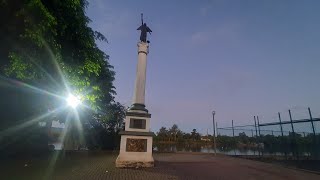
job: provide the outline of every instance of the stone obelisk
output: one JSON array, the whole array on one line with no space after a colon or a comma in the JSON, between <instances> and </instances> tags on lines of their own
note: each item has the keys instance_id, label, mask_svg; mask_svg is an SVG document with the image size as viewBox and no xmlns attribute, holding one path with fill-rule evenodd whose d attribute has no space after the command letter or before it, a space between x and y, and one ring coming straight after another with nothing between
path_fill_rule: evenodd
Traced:
<instances>
[{"instance_id":1,"label":"stone obelisk","mask_svg":"<svg viewBox=\"0 0 320 180\"><path fill-rule=\"evenodd\" d=\"M140 42L138 42L138 60L136 76L134 93L133 98L133 104L126 113L125 126L125 130L118 133L121 135L120 152L118 157L116 161L116 167L154 167L154 160L152 154L152 144L154 132L150 132L150 121L151 115L148 111L145 106L145 90L146 78L147 56L149 52L149 41L146 40L147 32L152 32L146 24L142 22L142 25L137 29L141 31Z\"/></svg>"}]
</instances>

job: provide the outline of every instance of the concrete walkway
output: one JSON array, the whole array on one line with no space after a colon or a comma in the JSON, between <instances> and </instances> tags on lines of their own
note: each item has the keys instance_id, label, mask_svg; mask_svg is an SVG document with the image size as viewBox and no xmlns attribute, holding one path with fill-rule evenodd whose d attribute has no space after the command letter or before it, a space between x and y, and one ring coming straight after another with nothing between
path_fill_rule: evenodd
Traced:
<instances>
[{"instance_id":1,"label":"concrete walkway","mask_svg":"<svg viewBox=\"0 0 320 180\"><path fill-rule=\"evenodd\" d=\"M244 179L248 180L254 179L261 180L265 179L280 180L286 179L290 180L309 179L307 180L316 179L320 180L320 175L318 175L298 170L289 169L281 166L266 163L243 159L229 157L227 156L216 156L216 157L211 154L193 154L179 153L177 154L160 154L155 156L158 161L159 167L166 166L171 168L175 176L181 179L231 179Z\"/></svg>"},{"instance_id":2,"label":"concrete walkway","mask_svg":"<svg viewBox=\"0 0 320 180\"><path fill-rule=\"evenodd\" d=\"M213 154L195 153L173 153L153 154L156 161L156 167L143 169L121 169L115 168L114 164L117 154L103 153L97 154L82 154L64 158L63 160L59 160L55 162L51 160L40 162L35 161L27 162L28 166L24 166L24 162L20 162L17 168L17 162L9 164L1 168L1 172L0 179L54 179L83 180L114 179L134 179L138 180L145 179L151 180L164 179L202 179L200 180L211 179L231 180L238 179L251 180L255 179L260 180L266 179L279 180L285 179L296 180L301 179L316 180L320 180L320 175L310 173L302 171L290 169L276 165L260 162L225 156L214 156Z\"/></svg>"}]
</instances>

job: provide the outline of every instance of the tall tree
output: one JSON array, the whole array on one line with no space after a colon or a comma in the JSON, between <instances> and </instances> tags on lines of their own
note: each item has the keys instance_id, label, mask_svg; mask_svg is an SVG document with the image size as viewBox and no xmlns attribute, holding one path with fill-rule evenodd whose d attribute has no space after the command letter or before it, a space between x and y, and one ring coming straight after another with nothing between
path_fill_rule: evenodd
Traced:
<instances>
[{"instance_id":1,"label":"tall tree","mask_svg":"<svg viewBox=\"0 0 320 180\"><path fill-rule=\"evenodd\" d=\"M169 130L170 136L172 137L173 141L176 141L177 139L177 135L180 134L181 131L175 123Z\"/></svg>"},{"instance_id":2,"label":"tall tree","mask_svg":"<svg viewBox=\"0 0 320 180\"><path fill-rule=\"evenodd\" d=\"M64 120L63 116L41 116L36 121L32 121L41 114L52 112L64 105L64 99L60 97L66 97L69 92L80 96L84 104L94 110L87 113L95 114L106 111L114 101L115 89L113 85L114 75L113 67L109 64L107 55L97 47L96 41L106 41L106 38L100 33L87 26L90 20L86 15L85 10L88 4L87 0L66 0L62 1L54 0L0 0L0 16L6 18L1 18L0 33L1 40L0 45L0 52L1 102L1 112L5 118L0 121L0 129L3 130L23 124L29 126L36 123L40 120L45 120L49 122L55 117L60 117L59 120ZM18 108L20 113L14 113Z\"/></svg>"},{"instance_id":3,"label":"tall tree","mask_svg":"<svg viewBox=\"0 0 320 180\"><path fill-rule=\"evenodd\" d=\"M191 133L191 138L195 141L196 140L200 140L201 136L200 135L197 131L196 129L193 129Z\"/></svg>"},{"instance_id":4,"label":"tall tree","mask_svg":"<svg viewBox=\"0 0 320 180\"><path fill-rule=\"evenodd\" d=\"M125 116L125 112L126 110L124 106L117 102L118 103L113 103L108 106L107 111L105 114L102 114L99 120L103 125L108 132L119 132L122 128L123 130L123 125Z\"/></svg>"},{"instance_id":5,"label":"tall tree","mask_svg":"<svg viewBox=\"0 0 320 180\"><path fill-rule=\"evenodd\" d=\"M158 130L160 131L157 133L157 137L158 136L160 140L164 141L167 140L167 139L169 135L168 130L167 131L166 127L162 127Z\"/></svg>"},{"instance_id":6,"label":"tall tree","mask_svg":"<svg viewBox=\"0 0 320 180\"><path fill-rule=\"evenodd\" d=\"M87 24L91 21L85 14L85 9L88 4L86 0L68 0L64 1L48 0L3 0L1 2L2 10L0 15L8 18L2 18L0 33L3 40L0 47L1 60L1 71L2 75L35 85L42 89L49 90L55 94L62 95L67 89L76 94L82 94L84 101L93 108L98 109L102 109L112 101L115 93L113 85L114 73L111 66L108 62L108 56L98 48L95 42L97 40L107 41L102 34L91 29Z\"/></svg>"}]
</instances>

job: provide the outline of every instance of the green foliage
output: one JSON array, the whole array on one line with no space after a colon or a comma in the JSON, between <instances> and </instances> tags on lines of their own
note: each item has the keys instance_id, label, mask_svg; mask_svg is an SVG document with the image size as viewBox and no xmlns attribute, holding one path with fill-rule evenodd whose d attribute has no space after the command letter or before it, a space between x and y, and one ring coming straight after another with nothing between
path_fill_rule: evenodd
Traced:
<instances>
[{"instance_id":1,"label":"green foliage","mask_svg":"<svg viewBox=\"0 0 320 180\"><path fill-rule=\"evenodd\" d=\"M195 141L196 140L200 140L201 139L201 135L195 130L197 129L193 129L191 133L191 138Z\"/></svg>"},{"instance_id":2,"label":"green foliage","mask_svg":"<svg viewBox=\"0 0 320 180\"><path fill-rule=\"evenodd\" d=\"M34 71L30 71L28 70L33 68L32 64L28 63L23 61L22 57L20 56L16 53L12 52L13 53L10 53L8 57L9 57L10 65L9 67L5 68L5 74L8 76L13 76L19 79L24 80L28 80L35 79L35 73Z\"/></svg>"},{"instance_id":3,"label":"green foliage","mask_svg":"<svg viewBox=\"0 0 320 180\"><path fill-rule=\"evenodd\" d=\"M0 14L3 17L7 17L1 24L0 34L3 40L0 47L2 63L0 69L3 75L33 84L36 84L42 88L50 86L53 93L61 93L67 89L61 90L65 81L73 93L81 94L85 102L91 107L96 110L103 109L112 101L115 93L113 84L114 76L113 68L108 62L108 56L98 48L95 42L97 40L107 41L102 34L91 29L87 24L91 21L85 14L85 9L88 3L84 0L68 0L64 1L46 0L27 0L23 1L13 0L4 0L1 5L3 10ZM52 88L52 79L56 80L59 85Z\"/></svg>"},{"instance_id":4,"label":"green foliage","mask_svg":"<svg viewBox=\"0 0 320 180\"><path fill-rule=\"evenodd\" d=\"M1 11L0 34L1 38L0 45L0 55L1 101L7 103L0 103L1 107L1 113L3 118L0 122L0 129L5 129L26 123L30 126L32 125L37 126L37 121L32 124L29 123L30 119L58 108L65 104L64 100L27 87L31 85L37 88L63 97L67 95L68 91L77 95L81 95L84 104L95 111L92 111L80 114L81 122L87 131L91 133L90 127L103 125L101 131L110 132L117 132L121 129L125 108L120 104L114 102L115 88L113 84L115 73L108 61L109 56L102 51L97 46L96 41L107 41L107 39L100 33L91 29L87 24L91 21L86 15L85 10L88 4L87 0L66 0L62 1L56 0L1 0L0 5ZM49 122L53 119L65 120L66 112L56 115L44 119ZM25 99L21 102L21 98L11 102L17 96ZM22 83L16 83L11 80L18 80ZM88 123L97 123L97 125L88 125ZM20 113L14 113L18 108Z\"/></svg>"},{"instance_id":5,"label":"green foliage","mask_svg":"<svg viewBox=\"0 0 320 180\"><path fill-rule=\"evenodd\" d=\"M159 129L159 133L158 131L156 138L155 136L156 139L154 140L157 140L164 141L168 139L169 133L167 129L165 128L167 127L162 127Z\"/></svg>"},{"instance_id":6,"label":"green foliage","mask_svg":"<svg viewBox=\"0 0 320 180\"><path fill-rule=\"evenodd\" d=\"M87 124L86 129L86 134L87 144L86 144L89 149L105 149L112 150L116 148L119 148L120 138L118 134L118 132L124 128L124 123L123 121L125 117L125 112L126 110L124 106L119 103L113 103L108 106L107 112L105 114L99 115L93 120L92 121L89 126Z\"/></svg>"},{"instance_id":7,"label":"green foliage","mask_svg":"<svg viewBox=\"0 0 320 180\"><path fill-rule=\"evenodd\" d=\"M107 111L105 114L101 115L101 116L99 121L101 122L108 132L119 132L122 128L123 130L123 121L125 117L125 114L126 110L124 106L119 103L113 103L108 106Z\"/></svg>"},{"instance_id":8,"label":"green foliage","mask_svg":"<svg viewBox=\"0 0 320 180\"><path fill-rule=\"evenodd\" d=\"M237 144L237 142L235 138L228 136L222 136L218 135L216 139L217 141L217 145L218 143L219 147L223 147L225 149L231 148L235 148Z\"/></svg>"},{"instance_id":9,"label":"green foliage","mask_svg":"<svg viewBox=\"0 0 320 180\"><path fill-rule=\"evenodd\" d=\"M186 133L179 129L179 127L175 124L168 130L167 131L166 127L161 127L155 137L155 141L159 141L176 142L182 142L193 141L197 141L201 140L201 136L194 128L193 131L190 133Z\"/></svg>"}]
</instances>

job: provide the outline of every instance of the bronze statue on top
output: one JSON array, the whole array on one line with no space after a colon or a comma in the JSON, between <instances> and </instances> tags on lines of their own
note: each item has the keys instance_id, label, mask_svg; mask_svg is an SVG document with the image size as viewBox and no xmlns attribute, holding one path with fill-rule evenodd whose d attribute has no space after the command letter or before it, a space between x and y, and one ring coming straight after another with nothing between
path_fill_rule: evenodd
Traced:
<instances>
[{"instance_id":1,"label":"bronze statue on top","mask_svg":"<svg viewBox=\"0 0 320 180\"><path fill-rule=\"evenodd\" d=\"M143 14L141 14L141 18L142 24L137 30L140 30L141 31L140 40L142 42L149 43L149 41L147 39L147 33L149 32L150 35L152 31L146 24L146 23L143 22Z\"/></svg>"}]
</instances>

